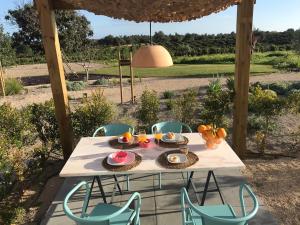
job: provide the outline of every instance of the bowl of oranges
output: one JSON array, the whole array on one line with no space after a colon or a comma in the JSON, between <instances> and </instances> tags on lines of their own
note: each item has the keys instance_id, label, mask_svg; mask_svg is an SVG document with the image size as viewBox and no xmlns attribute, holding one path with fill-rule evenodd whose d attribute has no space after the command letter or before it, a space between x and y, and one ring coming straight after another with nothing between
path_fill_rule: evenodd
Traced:
<instances>
[{"instance_id":1,"label":"bowl of oranges","mask_svg":"<svg viewBox=\"0 0 300 225\"><path fill-rule=\"evenodd\" d=\"M216 148L218 144L220 144L224 139L227 135L226 130L223 128L217 128L216 126L212 125L199 125L198 128L198 132L203 136L201 137L205 140L207 148L210 149Z\"/></svg>"}]
</instances>

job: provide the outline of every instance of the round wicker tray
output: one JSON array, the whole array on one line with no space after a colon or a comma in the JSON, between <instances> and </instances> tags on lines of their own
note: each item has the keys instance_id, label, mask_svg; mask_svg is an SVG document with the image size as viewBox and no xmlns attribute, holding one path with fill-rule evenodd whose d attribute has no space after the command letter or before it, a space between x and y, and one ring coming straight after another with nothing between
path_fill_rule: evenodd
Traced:
<instances>
[{"instance_id":1,"label":"round wicker tray","mask_svg":"<svg viewBox=\"0 0 300 225\"><path fill-rule=\"evenodd\" d=\"M118 172L127 171L137 166L141 163L142 159L143 158L139 155L135 153L134 152L135 156L135 160L132 164L128 165L116 166L111 165L107 163L107 158L109 157L104 158L102 162L103 167L108 170Z\"/></svg>"},{"instance_id":2,"label":"round wicker tray","mask_svg":"<svg viewBox=\"0 0 300 225\"><path fill-rule=\"evenodd\" d=\"M194 153L189 151L188 155L187 156L188 159L187 162L183 163L171 163L167 160L167 156L170 154L175 153L183 153L179 151L181 150L173 150L162 153L157 160L162 167L169 169L183 169L189 167L193 165L199 160L198 156Z\"/></svg>"},{"instance_id":3,"label":"round wicker tray","mask_svg":"<svg viewBox=\"0 0 300 225\"><path fill-rule=\"evenodd\" d=\"M116 149L130 149L138 147L139 145L137 138L137 137L134 136L134 139L132 143L119 143L118 141L118 137L115 137L109 140L109 142L110 146Z\"/></svg>"},{"instance_id":4,"label":"round wicker tray","mask_svg":"<svg viewBox=\"0 0 300 225\"><path fill-rule=\"evenodd\" d=\"M180 146L188 144L189 140L187 137L183 136L184 137L184 141L180 142L173 143L169 142L169 143L167 142L159 141L159 145L160 147L169 148L179 148ZM157 140L154 141L157 143Z\"/></svg>"}]
</instances>

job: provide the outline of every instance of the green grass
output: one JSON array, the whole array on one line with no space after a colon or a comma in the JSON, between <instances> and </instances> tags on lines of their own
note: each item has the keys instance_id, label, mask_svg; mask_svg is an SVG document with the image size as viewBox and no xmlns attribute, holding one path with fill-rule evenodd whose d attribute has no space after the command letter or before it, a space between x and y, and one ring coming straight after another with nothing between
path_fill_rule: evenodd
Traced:
<instances>
[{"instance_id":1,"label":"green grass","mask_svg":"<svg viewBox=\"0 0 300 225\"><path fill-rule=\"evenodd\" d=\"M146 77L210 77L214 75L230 75L234 74L234 64L199 64L195 65L191 64L176 64L170 67L164 68L150 68L146 69L138 68L134 68L135 76ZM270 65L260 65L252 64L251 67L251 74L266 73L273 73L279 71ZM113 66L99 69L92 71L92 73L110 75L119 75L118 66ZM123 67L123 74L129 76L129 67Z\"/></svg>"}]
</instances>

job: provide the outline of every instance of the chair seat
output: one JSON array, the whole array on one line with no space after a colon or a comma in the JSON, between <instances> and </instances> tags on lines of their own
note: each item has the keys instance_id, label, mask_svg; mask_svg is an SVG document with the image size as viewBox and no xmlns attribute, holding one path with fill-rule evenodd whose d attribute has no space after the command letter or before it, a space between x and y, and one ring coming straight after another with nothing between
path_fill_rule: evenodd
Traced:
<instances>
[{"instance_id":1,"label":"chair seat","mask_svg":"<svg viewBox=\"0 0 300 225\"><path fill-rule=\"evenodd\" d=\"M99 215L104 216L108 216L114 213L122 208L117 206L108 204L101 203L96 205L89 215L90 218L97 218ZM127 225L130 217L131 217L134 212L134 210L128 209L127 208L124 212L117 216L109 220L109 224L114 225ZM97 222L97 225L107 225L107 222L105 221L101 221L103 222Z\"/></svg>"},{"instance_id":2,"label":"chair seat","mask_svg":"<svg viewBox=\"0 0 300 225\"><path fill-rule=\"evenodd\" d=\"M200 206L196 206L197 209L202 212L209 215L210 216L228 219L236 218L236 216L233 210L230 205L226 204L227 205L214 205ZM212 221L208 221L207 218L203 223L202 218L199 214L195 213L197 212L192 211L192 217L195 222L195 225L219 225L221 224Z\"/></svg>"}]
</instances>

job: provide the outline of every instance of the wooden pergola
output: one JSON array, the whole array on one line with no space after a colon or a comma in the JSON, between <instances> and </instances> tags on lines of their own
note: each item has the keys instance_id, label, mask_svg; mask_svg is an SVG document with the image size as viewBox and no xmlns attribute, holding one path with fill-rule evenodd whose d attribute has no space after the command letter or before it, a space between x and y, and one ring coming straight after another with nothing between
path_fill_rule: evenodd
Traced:
<instances>
[{"instance_id":1,"label":"wooden pergola","mask_svg":"<svg viewBox=\"0 0 300 225\"><path fill-rule=\"evenodd\" d=\"M64 158L67 159L73 151L73 134L68 100L62 59L54 10L68 10L80 9L87 10L96 14L101 15L138 22L148 21L149 22L178 22L196 19L217 12L224 10L232 5L237 4L236 44L235 79L235 90L233 128L233 148L240 157L244 156L246 152L247 119L248 115L248 98L249 84L250 64L252 41L252 33L253 11L255 0L160 0L57 0L35 0L39 15L40 25L48 68L55 107L55 111L60 130L61 143L63 148Z\"/></svg>"}]
</instances>

